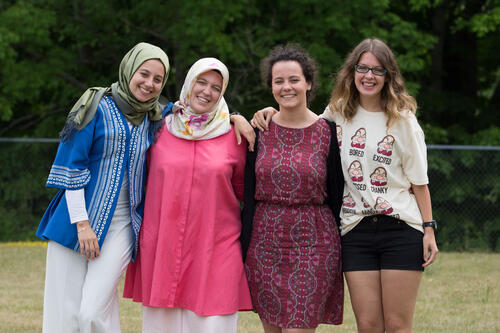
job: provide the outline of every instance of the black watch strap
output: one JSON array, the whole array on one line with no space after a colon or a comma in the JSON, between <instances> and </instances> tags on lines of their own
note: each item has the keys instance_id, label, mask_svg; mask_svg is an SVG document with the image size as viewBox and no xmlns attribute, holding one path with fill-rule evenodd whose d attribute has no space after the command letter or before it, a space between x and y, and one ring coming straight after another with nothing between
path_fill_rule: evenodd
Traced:
<instances>
[{"instance_id":1,"label":"black watch strap","mask_svg":"<svg viewBox=\"0 0 500 333\"><path fill-rule=\"evenodd\" d=\"M423 226L424 228L428 227L432 227L435 230L437 230L437 222L434 220L433 220L429 222L423 222Z\"/></svg>"}]
</instances>

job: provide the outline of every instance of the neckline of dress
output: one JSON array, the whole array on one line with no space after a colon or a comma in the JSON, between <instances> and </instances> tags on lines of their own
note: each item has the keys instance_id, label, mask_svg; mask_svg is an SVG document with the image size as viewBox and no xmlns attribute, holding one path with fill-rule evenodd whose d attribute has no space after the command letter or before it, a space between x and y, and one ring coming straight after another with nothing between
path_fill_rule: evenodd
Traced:
<instances>
[{"instance_id":1,"label":"neckline of dress","mask_svg":"<svg viewBox=\"0 0 500 333\"><path fill-rule=\"evenodd\" d=\"M305 127L289 127L278 124L271 119L271 123L280 128L286 129L289 130L304 130L312 127L318 123L321 119L321 117L318 117L318 119L314 121L314 122L309 125Z\"/></svg>"}]
</instances>

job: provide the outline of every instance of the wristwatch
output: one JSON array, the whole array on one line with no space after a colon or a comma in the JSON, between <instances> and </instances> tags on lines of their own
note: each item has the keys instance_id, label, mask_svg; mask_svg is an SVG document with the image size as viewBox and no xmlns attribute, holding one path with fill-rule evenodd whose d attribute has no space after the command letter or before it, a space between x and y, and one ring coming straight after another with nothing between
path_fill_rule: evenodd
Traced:
<instances>
[{"instance_id":1,"label":"wristwatch","mask_svg":"<svg viewBox=\"0 0 500 333\"><path fill-rule=\"evenodd\" d=\"M434 220L433 220L429 222L423 222L423 226L424 228L428 227L432 227L435 230L437 230L437 222Z\"/></svg>"}]
</instances>

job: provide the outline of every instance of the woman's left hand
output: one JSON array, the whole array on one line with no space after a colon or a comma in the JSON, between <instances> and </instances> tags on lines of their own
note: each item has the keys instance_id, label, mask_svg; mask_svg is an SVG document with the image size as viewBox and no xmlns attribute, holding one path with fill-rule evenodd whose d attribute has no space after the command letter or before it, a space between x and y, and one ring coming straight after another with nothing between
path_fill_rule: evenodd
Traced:
<instances>
[{"instance_id":1,"label":"woman's left hand","mask_svg":"<svg viewBox=\"0 0 500 333\"><path fill-rule=\"evenodd\" d=\"M437 245L433 228L427 227L429 228L425 228L425 230L423 240L424 261L423 267L426 267L433 263L435 260L439 251Z\"/></svg>"},{"instance_id":2,"label":"woman's left hand","mask_svg":"<svg viewBox=\"0 0 500 333\"><path fill-rule=\"evenodd\" d=\"M249 147L249 151L254 151L255 137L255 133L253 128L250 124L246 119L246 118L241 115L231 115L231 120L234 124L234 128L237 141L238 144L241 144L241 136L245 137L248 143Z\"/></svg>"}]
</instances>

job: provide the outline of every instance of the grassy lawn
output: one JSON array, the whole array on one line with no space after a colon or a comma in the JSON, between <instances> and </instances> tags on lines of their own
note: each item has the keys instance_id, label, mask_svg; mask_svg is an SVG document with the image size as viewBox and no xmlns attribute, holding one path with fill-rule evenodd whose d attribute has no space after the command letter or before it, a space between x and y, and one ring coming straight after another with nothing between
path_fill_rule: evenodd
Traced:
<instances>
[{"instance_id":1,"label":"grassy lawn","mask_svg":"<svg viewBox=\"0 0 500 333\"><path fill-rule=\"evenodd\" d=\"M426 332L430 333L469 332L474 333L485 332L500 333L500 254L484 253L441 253L438 260L424 274L417 303L414 325L414 332ZM41 332L45 262L46 247L42 243L22 244L5 244L0 244L0 329L1 333L26 332ZM120 304L122 331L126 333L141 332L141 306L127 299L121 299ZM321 325L316 332L355 332L355 324L348 296L346 292L344 324L340 326ZM257 315L250 312L241 312L239 319L239 333L263 332Z\"/></svg>"}]
</instances>

